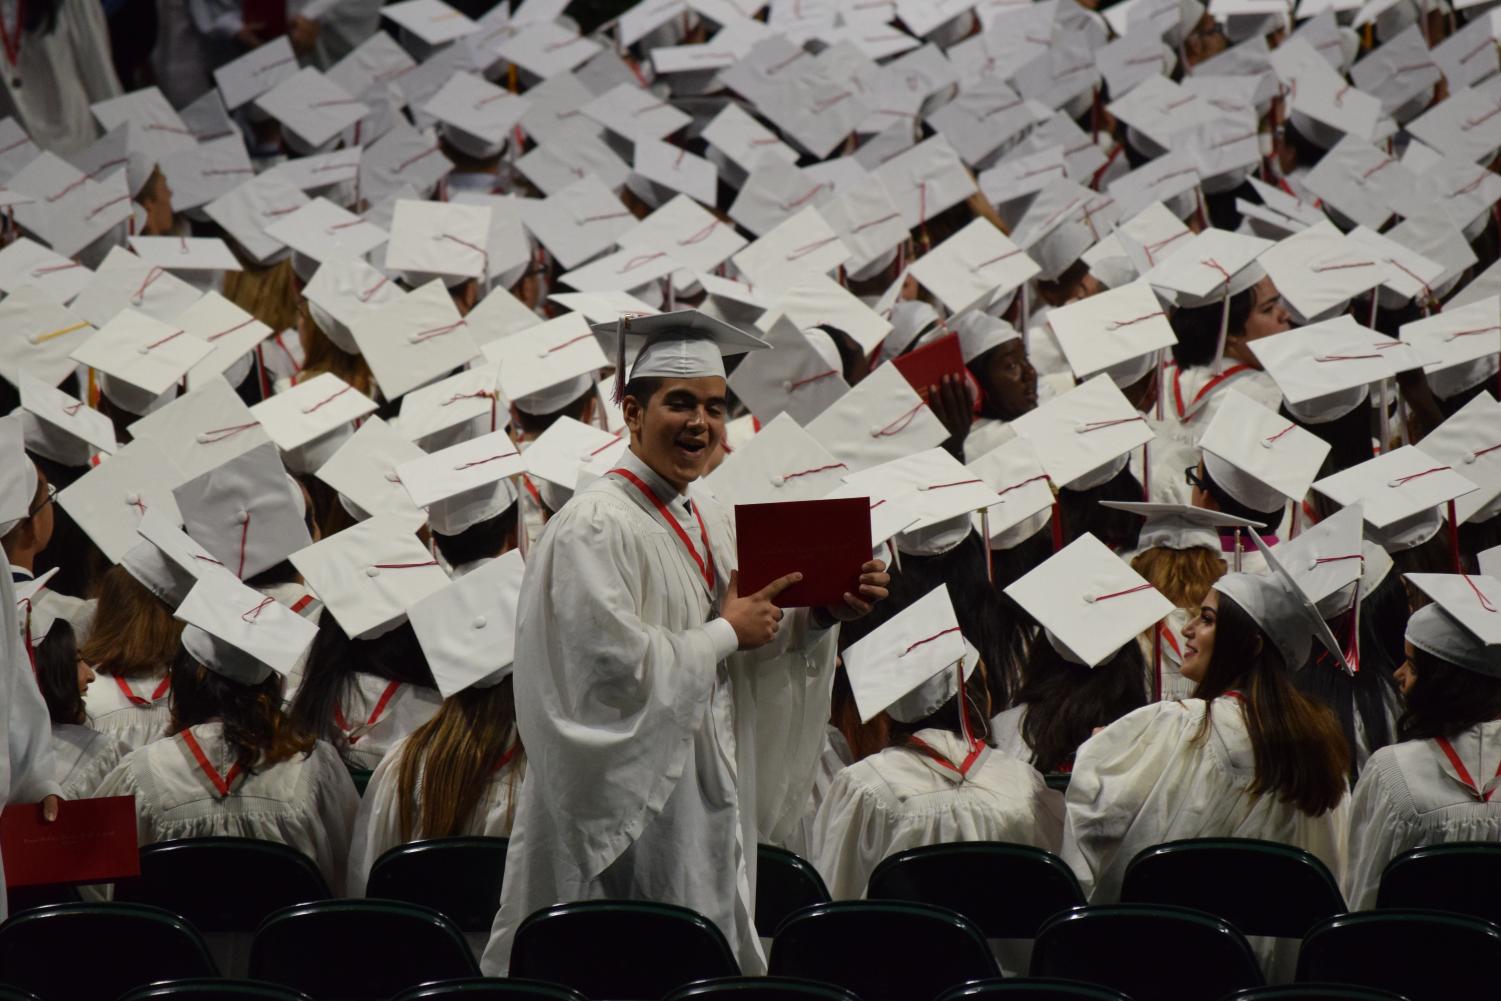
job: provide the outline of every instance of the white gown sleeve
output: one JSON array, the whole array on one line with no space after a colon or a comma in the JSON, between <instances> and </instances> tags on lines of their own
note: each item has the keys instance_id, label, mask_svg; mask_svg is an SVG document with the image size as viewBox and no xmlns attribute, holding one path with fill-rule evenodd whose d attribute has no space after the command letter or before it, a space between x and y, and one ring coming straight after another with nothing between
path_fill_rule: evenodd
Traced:
<instances>
[{"instance_id":1,"label":"white gown sleeve","mask_svg":"<svg viewBox=\"0 0 1501 1001\"><path fill-rule=\"evenodd\" d=\"M348 772L333 745L320 740L315 746L309 762L317 771L311 787L313 797L312 814L315 819L312 834L314 841L312 856L325 876L335 897L345 896L344 885L355 815L360 805L360 797Z\"/></svg>"},{"instance_id":2,"label":"white gown sleeve","mask_svg":"<svg viewBox=\"0 0 1501 1001\"><path fill-rule=\"evenodd\" d=\"M399 804L402 791L398 787L401 754L407 743L405 737L392 746L372 774L354 819L348 861L345 889L349 897L364 897L370 868L384 852L401 843L399 827Z\"/></svg>"},{"instance_id":3,"label":"white gown sleeve","mask_svg":"<svg viewBox=\"0 0 1501 1001\"><path fill-rule=\"evenodd\" d=\"M1412 846L1404 836L1409 827L1393 799L1387 768L1396 769L1395 755L1391 748L1382 748L1373 754L1362 772L1350 801L1350 818L1343 887L1346 903L1350 910L1374 909L1381 876L1386 866L1394 857Z\"/></svg>"},{"instance_id":4,"label":"white gown sleeve","mask_svg":"<svg viewBox=\"0 0 1501 1001\"><path fill-rule=\"evenodd\" d=\"M810 860L823 878L834 900L864 898L870 874L884 857L907 846L893 846L892 819L878 792L862 779L861 773L870 771L854 765L841 771L830 786L814 819Z\"/></svg>"},{"instance_id":5,"label":"white gown sleeve","mask_svg":"<svg viewBox=\"0 0 1501 1001\"><path fill-rule=\"evenodd\" d=\"M60 17L66 21L66 29L72 38L74 56L72 70L76 72L91 104L98 103L120 95L123 89L114 68L109 41L109 31L102 4L71 0L60 4Z\"/></svg>"},{"instance_id":6,"label":"white gown sleeve","mask_svg":"<svg viewBox=\"0 0 1501 1001\"><path fill-rule=\"evenodd\" d=\"M0 774L8 774L8 788L0 789L4 796L0 803L34 803L50 795L61 795L61 789L56 779L56 765L52 749L50 716L30 667L30 661L22 644L9 563L0 556L0 603L3 607L0 667L4 696L0 711L5 713L6 767Z\"/></svg>"}]
</instances>

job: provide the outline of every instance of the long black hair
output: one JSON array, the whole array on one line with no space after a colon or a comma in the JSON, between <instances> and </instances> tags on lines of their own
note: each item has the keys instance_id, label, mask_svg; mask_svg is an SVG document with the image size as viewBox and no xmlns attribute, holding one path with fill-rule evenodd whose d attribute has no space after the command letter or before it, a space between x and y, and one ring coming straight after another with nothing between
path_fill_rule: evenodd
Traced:
<instances>
[{"instance_id":1,"label":"long black hair","mask_svg":"<svg viewBox=\"0 0 1501 1001\"><path fill-rule=\"evenodd\" d=\"M329 613L325 612L308 655L304 677L288 713L299 732L321 739L334 740L338 735L334 716L344 694L353 686L355 673L371 674L391 680L431 688L436 686L410 621L376 638L351 640Z\"/></svg>"},{"instance_id":2,"label":"long black hair","mask_svg":"<svg viewBox=\"0 0 1501 1001\"><path fill-rule=\"evenodd\" d=\"M1108 660L1093 668L1064 659L1045 635L1039 634L1016 702L1029 706L1020 732L1032 752L1032 762L1040 772L1070 771L1076 750L1099 727L1103 727L1147 703L1146 663L1134 636Z\"/></svg>"},{"instance_id":3,"label":"long black hair","mask_svg":"<svg viewBox=\"0 0 1501 1001\"><path fill-rule=\"evenodd\" d=\"M1178 339L1171 349L1175 362L1181 370L1214 364L1223 307L1219 301L1206 305L1175 310L1168 319ZM1254 286L1230 297L1227 338L1242 333L1255 305L1256 295Z\"/></svg>"},{"instance_id":4,"label":"long black hair","mask_svg":"<svg viewBox=\"0 0 1501 1001\"><path fill-rule=\"evenodd\" d=\"M1144 494L1140 481L1132 474L1129 462L1119 473L1101 485L1082 490L1063 488L1058 493L1059 514L1062 521L1062 543L1066 546L1088 532L1117 552L1129 552L1137 548L1143 520L1133 513L1103 506L1100 501L1142 501Z\"/></svg>"},{"instance_id":5,"label":"long black hair","mask_svg":"<svg viewBox=\"0 0 1501 1001\"><path fill-rule=\"evenodd\" d=\"M86 720L84 700L79 690L77 649L75 635L71 625L60 618L48 630L44 640L35 649L35 662L38 684L53 724L83 724Z\"/></svg>"},{"instance_id":6,"label":"long black hair","mask_svg":"<svg viewBox=\"0 0 1501 1001\"><path fill-rule=\"evenodd\" d=\"M1414 649L1412 659L1414 681L1406 694L1406 708L1398 722L1398 736L1402 740L1450 738L1480 723L1501 718L1501 679L1484 675L1450 663L1420 649Z\"/></svg>"}]
</instances>

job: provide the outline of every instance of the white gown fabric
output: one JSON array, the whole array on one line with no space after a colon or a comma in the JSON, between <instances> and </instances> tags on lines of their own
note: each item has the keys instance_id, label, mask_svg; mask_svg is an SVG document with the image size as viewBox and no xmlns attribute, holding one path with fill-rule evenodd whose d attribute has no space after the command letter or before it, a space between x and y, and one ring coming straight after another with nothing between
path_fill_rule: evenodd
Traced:
<instances>
[{"instance_id":1,"label":"white gown fabric","mask_svg":"<svg viewBox=\"0 0 1501 1001\"><path fill-rule=\"evenodd\" d=\"M1353 795L1345 895L1351 910L1373 908L1383 869L1395 857L1412 848L1433 844L1466 841L1501 842L1501 796L1486 802L1475 794L1435 740L1416 740L1390 745L1374 752L1363 769ZM1450 742L1472 779L1479 784L1481 797L1498 785L1501 758L1501 721L1491 721L1474 726L1453 738Z\"/></svg>"},{"instance_id":2,"label":"white gown fabric","mask_svg":"<svg viewBox=\"0 0 1501 1001\"><path fill-rule=\"evenodd\" d=\"M320 740L307 757L299 755L257 773L237 778L227 796L221 798L180 735L139 748L126 756L97 789L96 796L135 795L139 845L184 838L214 836L246 837L282 843L303 853L315 862L336 896L342 895L350 835L360 796L332 746ZM223 777L232 769L233 754L223 736L223 724L211 721L189 728L209 761Z\"/></svg>"},{"instance_id":3,"label":"white gown fabric","mask_svg":"<svg viewBox=\"0 0 1501 1001\"><path fill-rule=\"evenodd\" d=\"M0 55L0 118L14 117L41 148L62 155L84 150L99 136L89 105L120 96L122 89L113 67L107 24L101 4L95 0L60 0L55 28L47 34L25 33L19 53L19 72ZM0 15L7 26L17 23L18 0L0 0Z\"/></svg>"},{"instance_id":4,"label":"white gown fabric","mask_svg":"<svg viewBox=\"0 0 1501 1001\"><path fill-rule=\"evenodd\" d=\"M406 742L404 738L393 747L373 773L356 815L350 849L345 892L350 896L363 896L370 869L385 851L407 842L400 834L399 804L403 796L412 797L414 817L420 814L422 772L418 771L414 788L404 790L398 783L401 753ZM461 834L470 836L507 837L511 834L516 798L525 770L523 757L515 764L509 764L494 773Z\"/></svg>"},{"instance_id":5,"label":"white gown fabric","mask_svg":"<svg viewBox=\"0 0 1501 1001\"><path fill-rule=\"evenodd\" d=\"M340 708L349 730L338 742L339 753L350 768L375 769L393 745L431 718L441 705L442 698L436 689L401 683L372 725L368 722L391 681L378 675L356 672L355 681L341 697Z\"/></svg>"},{"instance_id":6,"label":"white gown fabric","mask_svg":"<svg viewBox=\"0 0 1501 1001\"><path fill-rule=\"evenodd\" d=\"M528 753L528 774L513 827L500 910L480 966L487 975L505 975L515 929L533 911L563 901L605 898L651 899L690 907L714 922L725 934L746 974L764 973L765 960L754 926L755 844L785 841L805 809L828 715L837 629L815 630L803 609L786 615L777 640L759 650L737 655L729 625L709 619L725 594L735 550L733 529L724 512L696 487L690 491L709 533L717 580L712 601L697 565L642 492L617 475L589 483L555 516L528 561L518 614L515 684L519 731ZM619 463L651 487L701 550L699 526L672 487L628 451Z\"/></svg>"},{"instance_id":7,"label":"white gown fabric","mask_svg":"<svg viewBox=\"0 0 1501 1001\"><path fill-rule=\"evenodd\" d=\"M1024 762L1005 754L987 753L962 777L930 758L906 747L890 747L849 766L837 776L821 807L814 828L813 861L835 899L863 898L870 875L885 857L914 847L969 841L998 841L1025 844L1055 852L1059 849L1063 819L1063 796L1047 787L1041 774ZM924 729L916 737L952 761L962 761L967 751L961 736L945 730Z\"/></svg>"},{"instance_id":8,"label":"white gown fabric","mask_svg":"<svg viewBox=\"0 0 1501 1001\"><path fill-rule=\"evenodd\" d=\"M1142 849L1169 841L1197 837L1258 838L1293 845L1315 854L1337 876L1341 872L1349 797L1334 810L1314 818L1270 795L1252 795L1247 791L1254 777L1254 758L1241 704L1230 696L1208 702L1198 699L1150 704L1128 714L1085 742L1078 751L1068 791L1062 854L1079 879L1087 898L1093 902L1116 902L1126 866ZM1207 710L1212 724L1200 739Z\"/></svg>"},{"instance_id":9,"label":"white gown fabric","mask_svg":"<svg viewBox=\"0 0 1501 1001\"><path fill-rule=\"evenodd\" d=\"M1270 410L1277 411L1282 403L1281 393L1269 375L1263 371L1252 369L1243 370L1227 377L1206 391L1205 387L1218 376L1240 364L1232 359L1223 359L1216 366L1204 365L1181 370L1175 367L1169 369L1166 388L1167 396L1165 412L1178 421L1181 440L1196 443L1213 419L1228 390L1232 388ZM1194 402L1202 391L1206 394L1195 409Z\"/></svg>"},{"instance_id":10,"label":"white gown fabric","mask_svg":"<svg viewBox=\"0 0 1501 1001\"><path fill-rule=\"evenodd\" d=\"M132 749L139 748L166 735L170 722L170 690L164 691L160 697L148 705L138 705L129 700L121 690L115 676L100 673L85 693L85 710L92 728L124 743ZM167 676L166 667L151 675L123 679L136 697L148 700Z\"/></svg>"},{"instance_id":11,"label":"white gown fabric","mask_svg":"<svg viewBox=\"0 0 1501 1001\"><path fill-rule=\"evenodd\" d=\"M1019 704L993 717L990 724L991 738L995 746L996 752L1032 765L1034 756L1032 748L1026 741L1022 732L1029 708L1028 704Z\"/></svg>"},{"instance_id":12,"label":"white gown fabric","mask_svg":"<svg viewBox=\"0 0 1501 1001\"><path fill-rule=\"evenodd\" d=\"M87 726L68 724L53 724L51 741L56 765L55 775L65 799L91 798L103 780L132 749L121 741Z\"/></svg>"},{"instance_id":13,"label":"white gown fabric","mask_svg":"<svg viewBox=\"0 0 1501 1001\"><path fill-rule=\"evenodd\" d=\"M823 749L818 758L806 811L798 825L780 846L805 859L812 858L813 830L818 812L837 776L853 762L853 755L844 736L837 728L831 725L826 727Z\"/></svg>"},{"instance_id":14,"label":"white gown fabric","mask_svg":"<svg viewBox=\"0 0 1501 1001\"><path fill-rule=\"evenodd\" d=\"M60 795L51 743L49 714L30 668L30 663L21 641L20 627L8 561L0 549L0 739L0 810L10 803L34 803L50 795ZM0 921L8 914L3 876L3 859L0 859Z\"/></svg>"}]
</instances>

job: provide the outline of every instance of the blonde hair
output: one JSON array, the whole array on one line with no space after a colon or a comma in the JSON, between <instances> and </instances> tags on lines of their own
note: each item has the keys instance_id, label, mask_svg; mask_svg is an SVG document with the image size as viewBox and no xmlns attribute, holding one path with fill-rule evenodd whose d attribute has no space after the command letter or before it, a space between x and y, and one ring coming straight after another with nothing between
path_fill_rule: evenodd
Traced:
<instances>
[{"instance_id":1,"label":"blonde hair","mask_svg":"<svg viewBox=\"0 0 1501 1001\"><path fill-rule=\"evenodd\" d=\"M297 322L299 295L296 277L289 258L268 267L246 266L243 270L227 274L223 292L226 298L278 332L295 327Z\"/></svg>"},{"instance_id":2,"label":"blonde hair","mask_svg":"<svg viewBox=\"0 0 1501 1001\"><path fill-rule=\"evenodd\" d=\"M1191 609L1196 607L1213 584L1227 572L1224 560L1210 549L1197 546L1181 550L1159 547L1149 548L1136 555L1130 563L1133 568L1180 608Z\"/></svg>"},{"instance_id":3,"label":"blonde hair","mask_svg":"<svg viewBox=\"0 0 1501 1001\"><path fill-rule=\"evenodd\" d=\"M516 734L512 678L486 688L468 688L446 699L435 715L406 738L397 769L399 828L403 841L463 835L495 772L500 768L515 739L515 752L509 764L510 809L512 818L525 757Z\"/></svg>"}]
</instances>

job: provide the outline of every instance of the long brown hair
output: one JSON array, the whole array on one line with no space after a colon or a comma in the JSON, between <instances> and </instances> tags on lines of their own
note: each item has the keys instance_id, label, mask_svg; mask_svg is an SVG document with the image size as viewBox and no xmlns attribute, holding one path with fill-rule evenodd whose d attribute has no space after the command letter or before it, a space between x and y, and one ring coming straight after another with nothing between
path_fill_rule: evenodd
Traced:
<instances>
[{"instance_id":1,"label":"long brown hair","mask_svg":"<svg viewBox=\"0 0 1501 1001\"><path fill-rule=\"evenodd\" d=\"M368 364L362 354L351 354L342 350L319 328L309 312L307 304L304 300L298 307L298 328L305 350L304 364L298 378L303 381L324 372L333 374L363 394L374 397L375 381Z\"/></svg>"},{"instance_id":2,"label":"long brown hair","mask_svg":"<svg viewBox=\"0 0 1501 1001\"><path fill-rule=\"evenodd\" d=\"M1230 598L1221 593L1216 617L1214 649L1204 675L1192 696L1209 701L1237 690L1242 702L1254 759L1255 775L1249 791L1254 795L1269 793L1307 815L1319 816L1335 808L1346 794L1350 751L1334 712L1300 693L1293 685L1287 664L1248 614ZM1212 719L1207 711L1199 739L1206 737Z\"/></svg>"},{"instance_id":3,"label":"long brown hair","mask_svg":"<svg viewBox=\"0 0 1501 1001\"><path fill-rule=\"evenodd\" d=\"M286 258L270 267L245 266L242 270L227 274L224 285L225 297L277 332L296 327L299 296L296 278L290 259Z\"/></svg>"},{"instance_id":4,"label":"long brown hair","mask_svg":"<svg viewBox=\"0 0 1501 1001\"><path fill-rule=\"evenodd\" d=\"M100 673L126 678L155 675L170 666L177 653L183 625L174 618L170 609L118 564L104 574L100 585L96 610L88 639L78 651L78 656Z\"/></svg>"},{"instance_id":5,"label":"long brown hair","mask_svg":"<svg viewBox=\"0 0 1501 1001\"><path fill-rule=\"evenodd\" d=\"M400 753L397 780L403 794L399 798L399 829L403 840L455 836L463 833L494 774L504 763L509 765L510 808L512 815L525 756L518 742L508 762L515 736L515 711L512 679L508 677L492 687L466 689L445 699L437 713L408 736ZM420 814L414 807L420 798Z\"/></svg>"},{"instance_id":6,"label":"long brown hair","mask_svg":"<svg viewBox=\"0 0 1501 1001\"><path fill-rule=\"evenodd\" d=\"M1411 659L1414 681L1405 696L1406 707L1398 722L1398 738L1404 740L1451 738L1480 723L1501 718L1501 679L1489 677L1445 661L1424 650L1415 648Z\"/></svg>"},{"instance_id":7,"label":"long brown hair","mask_svg":"<svg viewBox=\"0 0 1501 1001\"><path fill-rule=\"evenodd\" d=\"M170 736L201 723L221 720L225 740L234 750L236 763L242 772L250 774L312 751L316 742L314 738L298 733L281 710L283 681L275 674L256 686L233 682L203 667L183 649L172 666Z\"/></svg>"}]
</instances>

